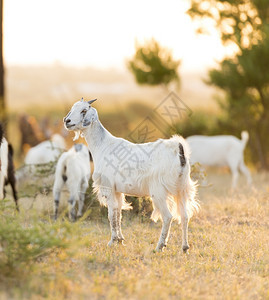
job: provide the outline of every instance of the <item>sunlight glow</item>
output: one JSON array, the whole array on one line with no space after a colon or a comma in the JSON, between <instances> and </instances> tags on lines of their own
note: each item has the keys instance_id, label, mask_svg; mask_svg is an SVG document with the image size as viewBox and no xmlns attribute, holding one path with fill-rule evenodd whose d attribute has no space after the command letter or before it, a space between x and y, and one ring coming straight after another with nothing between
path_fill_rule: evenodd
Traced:
<instances>
[{"instance_id":1,"label":"sunlight glow","mask_svg":"<svg viewBox=\"0 0 269 300\"><path fill-rule=\"evenodd\" d=\"M216 34L212 36L196 36L194 24L185 13L189 6L188 1L170 0L166 1L142 0L134 1L114 0L116 1L103 0L99 1L83 0L9 0L4 2L4 56L6 64L49 64L57 62L74 66L91 66L101 68L111 68L126 69L126 60L134 54L135 48L135 41L142 42L146 39L154 38L163 46L172 49L175 59L182 59L182 68L188 70L202 70L209 66L214 65L214 61L223 58L224 50Z\"/></svg>"}]
</instances>

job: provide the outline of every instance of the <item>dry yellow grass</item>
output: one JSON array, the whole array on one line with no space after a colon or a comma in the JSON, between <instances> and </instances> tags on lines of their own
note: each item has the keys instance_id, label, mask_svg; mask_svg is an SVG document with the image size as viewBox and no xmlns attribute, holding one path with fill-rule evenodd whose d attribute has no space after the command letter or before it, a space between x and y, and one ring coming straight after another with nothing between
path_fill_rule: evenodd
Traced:
<instances>
[{"instance_id":1,"label":"dry yellow grass","mask_svg":"<svg viewBox=\"0 0 269 300\"><path fill-rule=\"evenodd\" d=\"M110 249L106 245L110 236L110 232L107 220L102 222L86 221L80 223L75 233L77 237L67 250L55 251L35 264L33 269L27 274L18 274L13 279L1 277L0 292L0 299L148 299L269 299L269 203L268 199L269 185L269 174L254 175L254 183L255 189L244 188L244 181L240 181L241 186L238 192L232 193L228 191L230 180L229 174L211 174L208 180L214 184L208 188L201 188L199 193L201 204L201 212L191 220L189 230L190 250L188 255L183 254L181 250L181 228L173 222L170 238L167 249L162 253L154 253L154 249L158 240L161 224L157 223L143 222L138 218L130 218L127 212L123 218L123 230L126 240L126 246L116 246Z\"/></svg>"}]
</instances>

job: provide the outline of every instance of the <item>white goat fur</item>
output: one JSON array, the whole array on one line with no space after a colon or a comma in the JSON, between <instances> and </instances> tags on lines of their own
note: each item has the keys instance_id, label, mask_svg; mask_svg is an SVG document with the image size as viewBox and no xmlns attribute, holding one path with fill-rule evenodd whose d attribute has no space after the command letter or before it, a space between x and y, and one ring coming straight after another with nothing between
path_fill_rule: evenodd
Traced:
<instances>
[{"instance_id":1,"label":"white goat fur","mask_svg":"<svg viewBox=\"0 0 269 300\"><path fill-rule=\"evenodd\" d=\"M0 145L0 199L3 199L4 197L4 193L5 179L7 178L8 170L8 143L6 139L4 137Z\"/></svg>"},{"instance_id":2,"label":"white goat fur","mask_svg":"<svg viewBox=\"0 0 269 300\"><path fill-rule=\"evenodd\" d=\"M61 192L65 183L70 195L68 200L69 204L69 216L71 220L75 221L75 206L78 201L78 212L77 216L81 218L84 204L85 197L85 193L88 187L88 183L91 175L91 171L90 160L89 152L86 146L82 144L79 144L74 146L68 151L62 154L59 159L57 163L55 174L55 179L53 189L53 194L55 203L54 206L55 219L57 219L58 209Z\"/></svg>"},{"instance_id":3,"label":"white goat fur","mask_svg":"<svg viewBox=\"0 0 269 300\"><path fill-rule=\"evenodd\" d=\"M186 139L189 144L191 151L191 156L190 160L192 165L197 162L202 165L209 166L228 166L232 174L232 188L236 188L239 172L240 170L245 176L247 179L249 185L252 181L250 173L244 162L244 150L247 142L249 138L248 132L244 131L241 134L241 140L233 136L228 135L218 136L191 136Z\"/></svg>"},{"instance_id":4,"label":"white goat fur","mask_svg":"<svg viewBox=\"0 0 269 300\"><path fill-rule=\"evenodd\" d=\"M57 159L62 152L62 151L66 149L65 141L64 141L63 137L58 134L54 134L51 140L45 141L31 148L27 153L25 159L25 163L28 164L42 164L49 163L49 162L57 160Z\"/></svg>"},{"instance_id":5,"label":"white goat fur","mask_svg":"<svg viewBox=\"0 0 269 300\"><path fill-rule=\"evenodd\" d=\"M172 219L181 220L183 233L182 242L183 251L187 251L189 247L187 234L189 218L192 216L193 212L199 208L199 203L195 200L196 190L196 186L190 177L189 153L187 144L183 138L179 136L174 136L168 140L160 139L155 142L140 144L134 144L124 139L113 136L100 123L96 109L90 106L91 101L88 103L82 100L75 103L70 111L64 120L66 129L76 131L76 137L82 134L85 138L93 158L94 166L93 181L100 203L108 207L108 216L110 223L112 236L108 245L110 246L115 242L122 242L124 238L121 231L121 209L127 209L131 207L125 201L124 194L139 196L151 196L154 209L152 217L156 222L160 216L163 223L161 235L156 250L160 252L167 243Z\"/></svg>"}]
</instances>

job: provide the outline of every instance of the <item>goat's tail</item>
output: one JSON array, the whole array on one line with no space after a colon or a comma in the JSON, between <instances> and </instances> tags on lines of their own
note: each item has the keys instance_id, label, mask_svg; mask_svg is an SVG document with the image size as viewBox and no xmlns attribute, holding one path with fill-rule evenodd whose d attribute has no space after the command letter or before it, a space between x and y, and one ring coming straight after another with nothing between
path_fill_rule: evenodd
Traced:
<instances>
[{"instance_id":1,"label":"goat's tail","mask_svg":"<svg viewBox=\"0 0 269 300\"><path fill-rule=\"evenodd\" d=\"M55 176L59 176L62 177L66 176L66 167L68 156L66 155L62 155L58 161L58 162L56 167Z\"/></svg>"},{"instance_id":2,"label":"goat's tail","mask_svg":"<svg viewBox=\"0 0 269 300\"><path fill-rule=\"evenodd\" d=\"M181 217L181 211L184 207L187 211L188 217L191 218L193 214L199 210L200 206L196 196L197 194L197 182L192 180L190 176L191 167L190 166L190 151L189 146L186 140L181 137L174 136L173 138L177 140L178 144L178 148L179 160L181 168L180 169L179 180L177 183L177 194L173 197L175 205L173 209L171 209L173 206L169 200L168 204L174 218L176 218L180 223Z\"/></svg>"},{"instance_id":3,"label":"goat's tail","mask_svg":"<svg viewBox=\"0 0 269 300\"><path fill-rule=\"evenodd\" d=\"M177 212L177 219L180 220L180 215L181 209L186 208L188 215L189 219L190 218L192 217L194 213L199 211L200 206L199 202L197 198L197 182L192 180L190 176L190 168L189 161L183 169L183 172L181 177L180 180L179 190L178 194L176 198Z\"/></svg>"},{"instance_id":4,"label":"goat's tail","mask_svg":"<svg viewBox=\"0 0 269 300\"><path fill-rule=\"evenodd\" d=\"M180 223L181 219L181 215L182 209L186 210L190 219L194 212L198 211L200 207L199 203L196 197L197 191L197 183L191 179L190 174L189 151L187 142L181 137L174 136L173 139L177 141L175 149L178 153L176 159L179 160L179 164L177 164L179 167L177 174L171 175L175 184L172 185L171 188L165 189L168 193L167 202L168 208L172 216ZM155 207L151 217L153 221L157 221L161 217L161 213L157 207ZM167 188L167 184L165 183L162 185Z\"/></svg>"},{"instance_id":5,"label":"goat's tail","mask_svg":"<svg viewBox=\"0 0 269 300\"><path fill-rule=\"evenodd\" d=\"M190 166L190 156L189 147L186 141L182 140L179 144L179 156L181 168L177 190L177 194L174 198L176 206L176 212L172 215L176 215L176 219L180 222L181 218L181 211L185 209L190 219L193 214L199 210L200 206L198 201L196 197L197 193L197 182L193 181L190 176L191 167Z\"/></svg>"},{"instance_id":6,"label":"goat's tail","mask_svg":"<svg viewBox=\"0 0 269 300\"><path fill-rule=\"evenodd\" d=\"M7 176L8 166L8 143L4 137L2 140L2 142L0 145L0 199L4 198L4 190L5 180Z\"/></svg>"},{"instance_id":7,"label":"goat's tail","mask_svg":"<svg viewBox=\"0 0 269 300\"><path fill-rule=\"evenodd\" d=\"M249 133L246 131L242 131L241 134L241 141L243 148L244 149L249 139Z\"/></svg>"}]
</instances>

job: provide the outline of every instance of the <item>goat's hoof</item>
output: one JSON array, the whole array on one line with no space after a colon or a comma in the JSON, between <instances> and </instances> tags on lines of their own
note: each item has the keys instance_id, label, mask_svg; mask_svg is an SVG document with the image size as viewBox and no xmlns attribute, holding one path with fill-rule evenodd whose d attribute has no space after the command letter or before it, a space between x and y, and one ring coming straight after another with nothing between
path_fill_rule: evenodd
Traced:
<instances>
[{"instance_id":1,"label":"goat's hoof","mask_svg":"<svg viewBox=\"0 0 269 300\"><path fill-rule=\"evenodd\" d=\"M69 215L69 219L71 222L75 222L76 220L76 214L72 212L70 212Z\"/></svg>"},{"instance_id":2,"label":"goat's hoof","mask_svg":"<svg viewBox=\"0 0 269 300\"><path fill-rule=\"evenodd\" d=\"M107 245L110 247L111 247L116 244L118 243L118 239L116 238L114 238L110 240Z\"/></svg>"},{"instance_id":3,"label":"goat's hoof","mask_svg":"<svg viewBox=\"0 0 269 300\"><path fill-rule=\"evenodd\" d=\"M187 253L188 249L190 248L189 245L185 245L182 247L183 253Z\"/></svg>"},{"instance_id":4,"label":"goat's hoof","mask_svg":"<svg viewBox=\"0 0 269 300\"><path fill-rule=\"evenodd\" d=\"M125 239L123 238L118 238L118 244L121 245L125 246L125 242L124 244Z\"/></svg>"},{"instance_id":5,"label":"goat's hoof","mask_svg":"<svg viewBox=\"0 0 269 300\"><path fill-rule=\"evenodd\" d=\"M158 244L155 250L157 252L162 252L167 245L163 243L159 243L161 244Z\"/></svg>"},{"instance_id":6,"label":"goat's hoof","mask_svg":"<svg viewBox=\"0 0 269 300\"><path fill-rule=\"evenodd\" d=\"M71 217L70 219L70 223L71 221L72 223L76 222L76 218L75 217Z\"/></svg>"}]
</instances>

